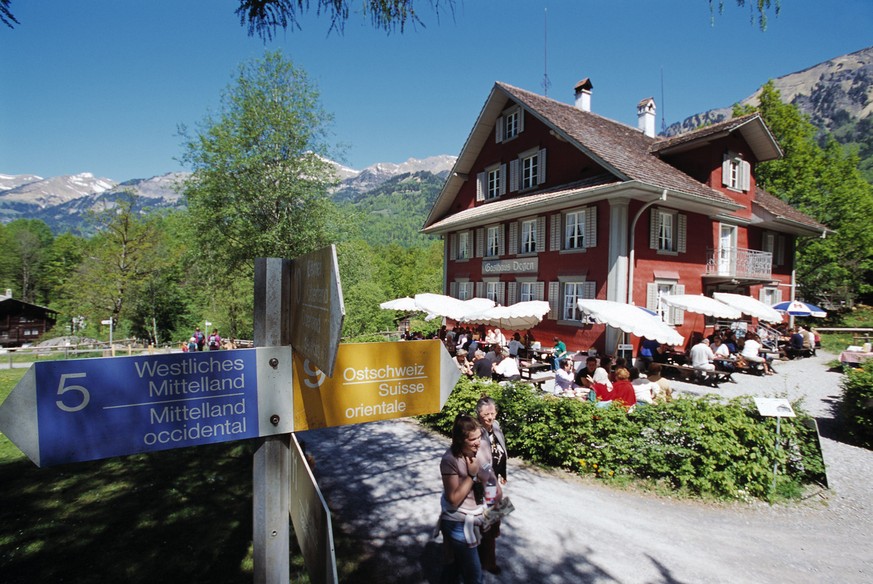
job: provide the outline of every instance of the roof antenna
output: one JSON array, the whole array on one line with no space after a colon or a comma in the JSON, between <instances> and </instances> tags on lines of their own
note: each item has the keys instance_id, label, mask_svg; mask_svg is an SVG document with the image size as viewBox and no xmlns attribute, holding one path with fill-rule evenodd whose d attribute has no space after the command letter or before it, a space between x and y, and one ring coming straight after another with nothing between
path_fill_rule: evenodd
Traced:
<instances>
[{"instance_id":1,"label":"roof antenna","mask_svg":"<svg viewBox=\"0 0 873 584\"><path fill-rule=\"evenodd\" d=\"M664 82L663 65L660 72L661 74L661 102L660 107L662 120L661 121L661 132L663 135L666 131L665 113L664 90Z\"/></svg>"},{"instance_id":2,"label":"roof antenna","mask_svg":"<svg viewBox=\"0 0 873 584\"><path fill-rule=\"evenodd\" d=\"M548 90L551 84L548 74L547 69L547 62L548 64L547 56L547 6L544 10L544 74L542 84L544 91L544 96L548 97Z\"/></svg>"}]
</instances>

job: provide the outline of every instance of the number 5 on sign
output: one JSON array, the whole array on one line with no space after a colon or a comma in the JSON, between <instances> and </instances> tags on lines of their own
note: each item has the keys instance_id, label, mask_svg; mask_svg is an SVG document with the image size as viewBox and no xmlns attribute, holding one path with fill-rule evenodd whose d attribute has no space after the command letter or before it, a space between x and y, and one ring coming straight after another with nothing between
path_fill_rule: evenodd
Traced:
<instances>
[{"instance_id":1,"label":"number 5 on sign","mask_svg":"<svg viewBox=\"0 0 873 584\"><path fill-rule=\"evenodd\" d=\"M88 404L90 400L90 393L84 386L71 384L66 386L67 379L72 378L82 378L86 377L86 373L70 373L60 375L59 385L57 393L59 396L70 391L81 393L81 400L78 405L68 406L60 398L56 402L58 408L67 412L76 412L85 408Z\"/></svg>"}]
</instances>

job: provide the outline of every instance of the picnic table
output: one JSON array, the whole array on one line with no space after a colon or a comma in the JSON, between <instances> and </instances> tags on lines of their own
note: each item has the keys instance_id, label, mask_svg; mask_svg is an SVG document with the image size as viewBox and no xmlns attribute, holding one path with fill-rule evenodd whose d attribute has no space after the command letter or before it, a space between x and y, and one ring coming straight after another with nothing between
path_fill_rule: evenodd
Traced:
<instances>
[{"instance_id":1,"label":"picnic table","mask_svg":"<svg viewBox=\"0 0 873 584\"><path fill-rule=\"evenodd\" d=\"M542 385L547 381L553 380L555 376L552 372L552 364L545 362L530 361L532 362L522 362L519 368L521 378L535 385L542 390Z\"/></svg>"},{"instance_id":2,"label":"picnic table","mask_svg":"<svg viewBox=\"0 0 873 584\"><path fill-rule=\"evenodd\" d=\"M698 369L690 365L674 363L661 363L662 371L667 376L697 383L717 387L719 383L729 381L733 382L732 373L727 371L717 370L708 370Z\"/></svg>"},{"instance_id":3,"label":"picnic table","mask_svg":"<svg viewBox=\"0 0 873 584\"><path fill-rule=\"evenodd\" d=\"M859 366L869 359L873 359L873 352L868 352L848 350L841 352L839 359L842 364L853 366Z\"/></svg>"}]
</instances>

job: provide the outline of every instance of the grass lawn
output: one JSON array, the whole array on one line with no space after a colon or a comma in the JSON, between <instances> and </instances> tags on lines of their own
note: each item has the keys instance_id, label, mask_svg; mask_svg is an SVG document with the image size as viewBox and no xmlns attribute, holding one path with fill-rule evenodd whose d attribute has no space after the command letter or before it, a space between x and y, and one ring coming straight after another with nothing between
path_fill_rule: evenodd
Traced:
<instances>
[{"instance_id":1,"label":"grass lawn","mask_svg":"<svg viewBox=\"0 0 873 584\"><path fill-rule=\"evenodd\" d=\"M0 580L5 584L47 582L86 583L250 583L252 579L252 441L235 442L39 469L0 433ZM26 370L0 370L0 400L5 398ZM292 582L308 582L299 556L291 558Z\"/></svg>"}]
</instances>

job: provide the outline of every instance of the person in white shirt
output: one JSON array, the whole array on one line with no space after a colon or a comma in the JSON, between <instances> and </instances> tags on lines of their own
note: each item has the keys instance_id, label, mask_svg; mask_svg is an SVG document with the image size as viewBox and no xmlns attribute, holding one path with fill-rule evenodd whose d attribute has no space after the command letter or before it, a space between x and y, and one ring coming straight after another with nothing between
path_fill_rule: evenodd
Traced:
<instances>
[{"instance_id":1,"label":"person in white shirt","mask_svg":"<svg viewBox=\"0 0 873 584\"><path fill-rule=\"evenodd\" d=\"M563 396L574 397L576 393L576 389L580 387L574 381L574 376L572 364L572 360L565 358L560 361L560 366L555 375L554 394L558 396Z\"/></svg>"},{"instance_id":2,"label":"person in white shirt","mask_svg":"<svg viewBox=\"0 0 873 584\"><path fill-rule=\"evenodd\" d=\"M493 372L498 376L499 380L504 381L518 381L521 377L518 365L514 359L509 356L508 350L504 350L500 355L501 358L499 362L495 363L492 367Z\"/></svg>"},{"instance_id":3,"label":"person in white shirt","mask_svg":"<svg viewBox=\"0 0 873 584\"><path fill-rule=\"evenodd\" d=\"M710 343L708 339L704 338L690 349L691 366L698 370L711 371L715 369L715 366L712 362L715 356L710 348Z\"/></svg>"},{"instance_id":4,"label":"person in white shirt","mask_svg":"<svg viewBox=\"0 0 873 584\"><path fill-rule=\"evenodd\" d=\"M635 394L637 403L653 404L655 395L660 389L657 384L650 381L645 377L641 375L638 367L629 368L630 378Z\"/></svg>"},{"instance_id":5,"label":"person in white shirt","mask_svg":"<svg viewBox=\"0 0 873 584\"><path fill-rule=\"evenodd\" d=\"M745 337L741 354L746 361L763 364L765 373L768 375L772 375L773 373L772 369L766 359L760 356L759 353L761 346L754 333L750 333Z\"/></svg>"}]
</instances>

